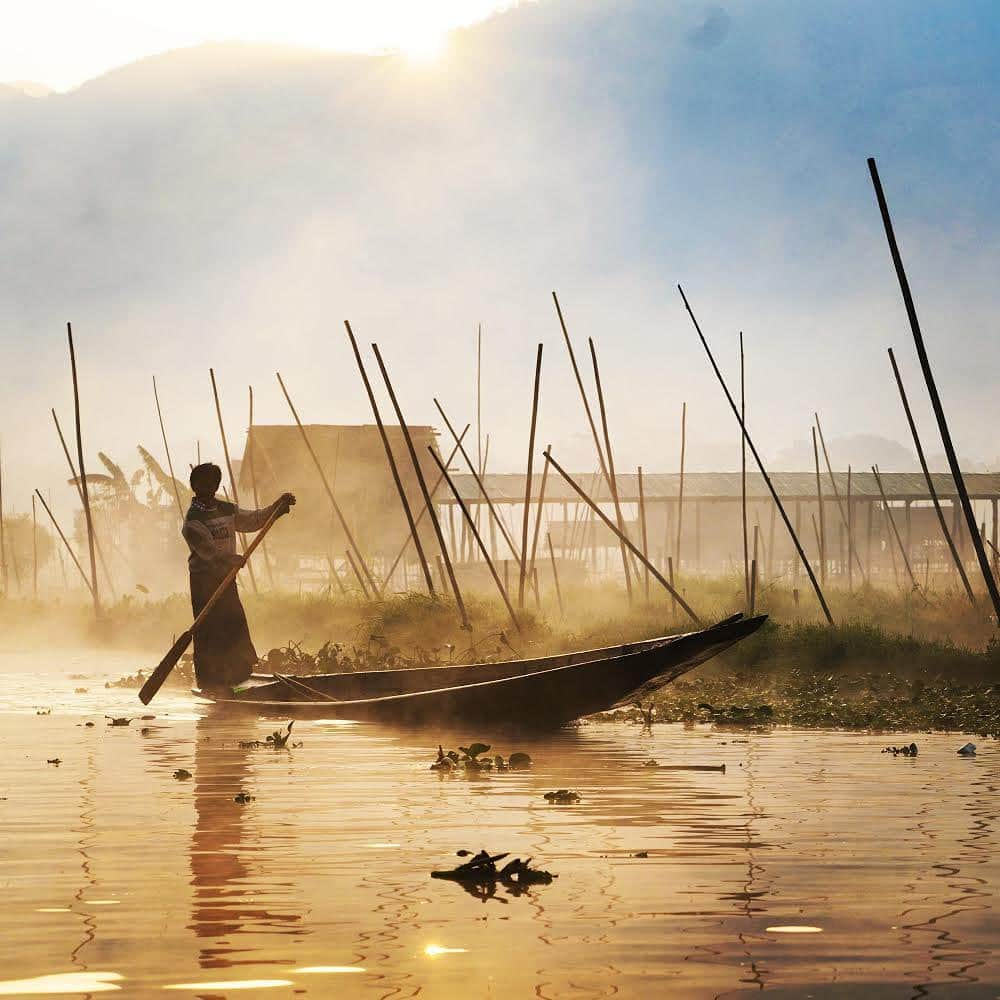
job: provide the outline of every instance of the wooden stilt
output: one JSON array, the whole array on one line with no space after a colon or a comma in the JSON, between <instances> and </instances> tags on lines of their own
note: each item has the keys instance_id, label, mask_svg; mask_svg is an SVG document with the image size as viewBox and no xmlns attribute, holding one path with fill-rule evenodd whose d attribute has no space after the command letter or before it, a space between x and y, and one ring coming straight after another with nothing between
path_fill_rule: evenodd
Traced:
<instances>
[{"instance_id":1,"label":"wooden stilt","mask_svg":"<svg viewBox=\"0 0 1000 1000\"><path fill-rule=\"evenodd\" d=\"M365 599L371 599L371 595L357 564L349 549L344 552L348 562L353 572Z\"/></svg>"},{"instance_id":2,"label":"wooden stilt","mask_svg":"<svg viewBox=\"0 0 1000 1000\"><path fill-rule=\"evenodd\" d=\"M873 466L872 468L890 527L901 553L903 562L912 585L915 590L920 590L917 582L911 566L908 554L901 538L884 491L877 467Z\"/></svg>"},{"instance_id":3,"label":"wooden stilt","mask_svg":"<svg viewBox=\"0 0 1000 1000\"><path fill-rule=\"evenodd\" d=\"M845 528L847 527L847 515L844 508L833 471L826 445L819 418L818 413L814 413L816 431L818 432L819 440L832 489L840 515L841 521ZM864 573L859 560L858 565L859 571Z\"/></svg>"},{"instance_id":4,"label":"wooden stilt","mask_svg":"<svg viewBox=\"0 0 1000 1000\"><path fill-rule=\"evenodd\" d=\"M638 493L639 497L638 508L643 556L648 560L649 558L646 512L642 466L638 466ZM650 579L648 569L644 570L644 597L647 603L650 598Z\"/></svg>"},{"instance_id":5,"label":"wooden stilt","mask_svg":"<svg viewBox=\"0 0 1000 1000\"><path fill-rule=\"evenodd\" d=\"M751 562L751 576L750 599L749 606L751 615L755 614L756 603L757 581L758 573L757 568L759 564L758 557L759 525L755 523L753 531L753 554Z\"/></svg>"},{"instance_id":6,"label":"wooden stilt","mask_svg":"<svg viewBox=\"0 0 1000 1000\"><path fill-rule=\"evenodd\" d=\"M530 564L530 568L533 573L535 569L537 549L541 523L543 518L548 472L548 463L544 463L543 468L542 477L539 492L533 529L533 538L531 547ZM546 450L550 449L551 445L546 445Z\"/></svg>"}]
</instances>

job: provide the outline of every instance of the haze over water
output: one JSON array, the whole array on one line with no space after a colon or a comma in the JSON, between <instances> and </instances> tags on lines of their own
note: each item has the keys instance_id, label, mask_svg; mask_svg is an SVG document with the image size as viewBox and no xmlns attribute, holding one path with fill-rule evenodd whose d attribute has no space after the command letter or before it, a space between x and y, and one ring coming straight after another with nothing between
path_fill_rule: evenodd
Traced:
<instances>
[{"instance_id":1,"label":"haze over water","mask_svg":"<svg viewBox=\"0 0 1000 1000\"><path fill-rule=\"evenodd\" d=\"M168 987L192 996L545 997L733 996L765 989L783 996L849 997L863 983L874 996L994 997L1000 977L997 955L997 751L988 745L972 760L954 754L964 737L916 735L921 755L913 761L880 754L882 745L910 740L906 734L720 730L592 724L541 739L476 733L399 732L364 726L302 721L294 731L304 746L283 752L240 749L239 740L263 739L280 721L223 716L172 688L153 703L154 719L111 728L103 715L142 715L133 691L103 689L104 680L136 668L134 656L84 654L47 662L6 652L0 660L5 682L0 708L7 750L0 768L1 993L54 989L156 996ZM480 901L455 884L430 880L430 871L453 866L458 848L514 852L559 876L551 885ZM534 770L469 781L429 772L439 740L448 747L471 739L494 743L498 752L529 751ZM727 764L726 773L643 768L651 757L663 764ZM577 789L583 800L576 806L549 806L542 794L556 788ZM193 772L189 781L174 780L178 767ZM233 801L241 791L255 797L246 805Z\"/></svg>"}]
</instances>

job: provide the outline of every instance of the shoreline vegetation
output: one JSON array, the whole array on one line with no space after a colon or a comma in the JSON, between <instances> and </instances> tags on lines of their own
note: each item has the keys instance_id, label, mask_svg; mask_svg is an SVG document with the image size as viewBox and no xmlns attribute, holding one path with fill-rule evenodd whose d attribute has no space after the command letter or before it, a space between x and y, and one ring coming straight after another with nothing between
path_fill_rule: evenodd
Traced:
<instances>
[{"instance_id":1,"label":"shoreline vegetation","mask_svg":"<svg viewBox=\"0 0 1000 1000\"><path fill-rule=\"evenodd\" d=\"M975 610L960 591L935 592L928 603L922 596L880 588L831 591L828 598L836 624L828 627L807 594L774 585L759 594L758 611L771 615L765 627L727 652L659 691L643 708L661 722L712 722L721 726L783 724L883 730L957 730L1000 736L1000 638L982 600ZM631 606L618 587L609 584L568 588L562 595L564 617L551 594L523 612L521 633L514 629L500 600L468 597L471 632L461 630L453 604L410 592L375 602L354 596L267 592L243 595L252 631L261 656L272 650L272 668L296 673L501 660L604 646L690 630L695 626L671 609L670 597L652 591L650 602L637 598ZM88 603L0 600L0 626L6 647L135 649L148 658L146 672L191 620L187 595L176 594L161 600L128 597L107 609L99 625ZM742 608L743 578L685 580L681 593L709 624ZM641 722L645 715L632 707L612 716ZM178 671L175 683L190 683L190 665Z\"/></svg>"}]
</instances>

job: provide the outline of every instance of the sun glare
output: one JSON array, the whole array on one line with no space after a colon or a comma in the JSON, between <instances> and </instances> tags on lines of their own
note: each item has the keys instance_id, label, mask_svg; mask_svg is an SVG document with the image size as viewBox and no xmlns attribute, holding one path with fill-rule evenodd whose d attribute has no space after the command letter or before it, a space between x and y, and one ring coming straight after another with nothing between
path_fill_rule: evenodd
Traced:
<instances>
[{"instance_id":1,"label":"sun glare","mask_svg":"<svg viewBox=\"0 0 1000 1000\"><path fill-rule=\"evenodd\" d=\"M429 28L415 33L400 42L399 49L409 62L419 64L426 64L434 61L441 56L447 45L447 30Z\"/></svg>"}]
</instances>

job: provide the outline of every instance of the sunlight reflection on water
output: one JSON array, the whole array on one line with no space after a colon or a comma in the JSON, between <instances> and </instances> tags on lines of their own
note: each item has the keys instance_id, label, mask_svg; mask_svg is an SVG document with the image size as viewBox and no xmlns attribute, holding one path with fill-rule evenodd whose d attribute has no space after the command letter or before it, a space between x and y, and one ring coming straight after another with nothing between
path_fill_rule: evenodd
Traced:
<instances>
[{"instance_id":1,"label":"sunlight reflection on water","mask_svg":"<svg viewBox=\"0 0 1000 1000\"><path fill-rule=\"evenodd\" d=\"M108 727L102 716L140 716L134 691L104 690L97 666L73 660L95 678L81 696L63 674L4 677L0 724L18 737L18 750L0 763L3 972L1 994L248 990L288 988L323 997L341 973L367 995L432 997L626 995L720 995L767 988L790 995L895 983L886 995L996 996L1000 975L996 946L1000 860L997 826L1000 753L983 739L976 759L955 756L965 737L917 734L922 754L915 762L880 755L886 737L861 733L723 730L658 725L650 735L634 727L595 724L544 737L520 738L489 732L398 732L357 724L297 723L298 750L246 749L240 741L261 739L281 721L217 713L172 689L147 727ZM526 858L559 876L551 885L473 893L454 882L431 882L429 872L457 864L456 851L484 849ZM473 739L532 754L534 769L471 780L429 771L439 743L457 746ZM542 796L559 787L580 792L580 803L554 809ZM726 765L726 772L642 767L651 757L670 765ZM117 972L95 972L111 953ZM240 791L255 796L250 807L233 801ZM52 705L52 715L35 716L35 704Z\"/></svg>"}]
</instances>

